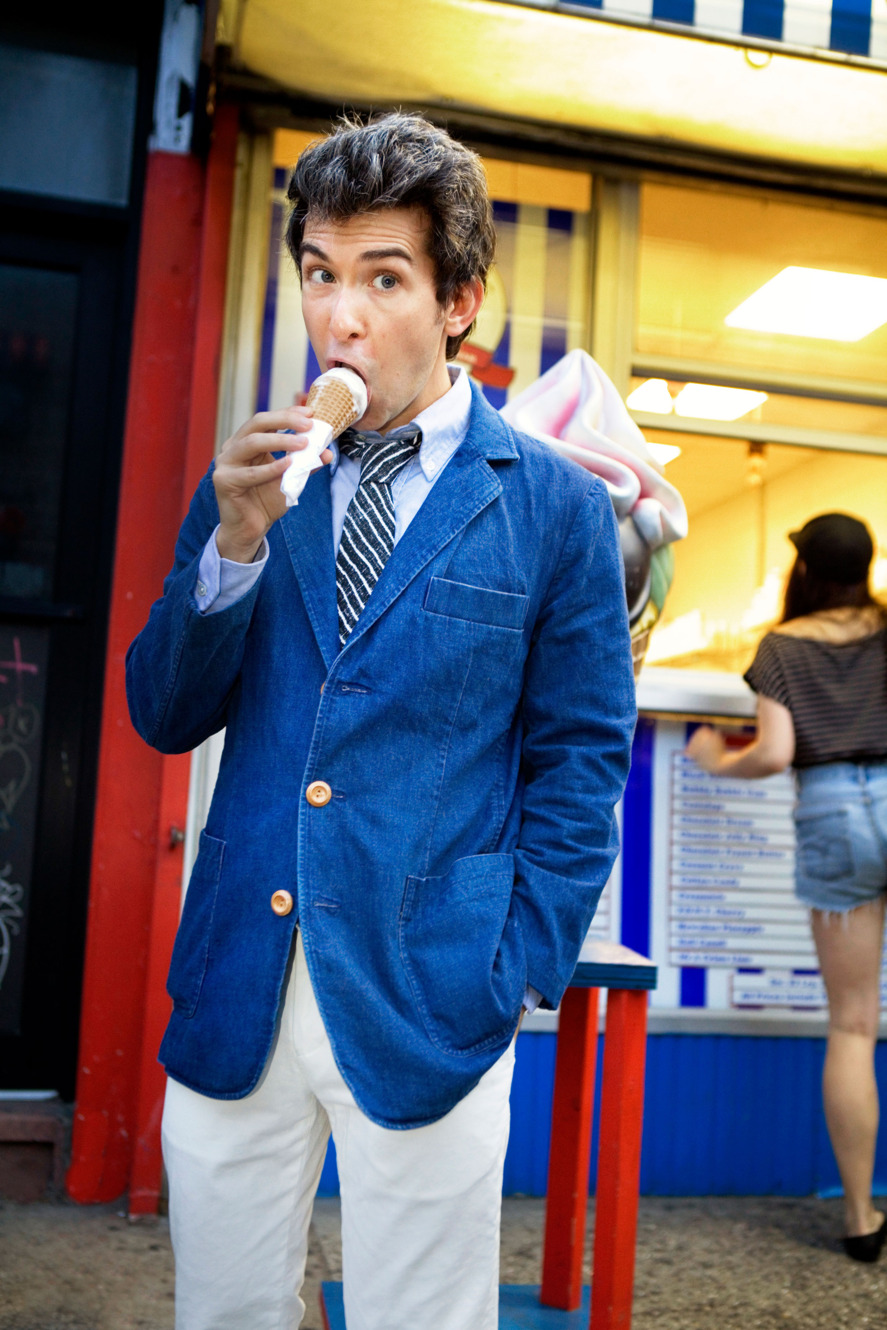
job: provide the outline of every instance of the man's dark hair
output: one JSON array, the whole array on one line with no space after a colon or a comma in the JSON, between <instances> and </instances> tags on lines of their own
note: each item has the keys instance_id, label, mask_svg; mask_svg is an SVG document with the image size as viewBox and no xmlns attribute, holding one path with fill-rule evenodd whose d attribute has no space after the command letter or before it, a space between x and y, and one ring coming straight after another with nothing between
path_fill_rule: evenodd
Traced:
<instances>
[{"instance_id":1,"label":"man's dark hair","mask_svg":"<svg viewBox=\"0 0 887 1330\"><path fill-rule=\"evenodd\" d=\"M329 136L306 147L294 168L287 192L291 207L286 230L286 243L297 267L306 219L339 222L364 213L389 208L422 208L430 219L429 250L435 270L437 299L443 305L476 277L484 286L495 251L495 232L484 172L478 156L418 114L391 113L365 123L345 117ZM472 328L467 328L460 336L447 338L446 357L451 360Z\"/></svg>"}]
</instances>

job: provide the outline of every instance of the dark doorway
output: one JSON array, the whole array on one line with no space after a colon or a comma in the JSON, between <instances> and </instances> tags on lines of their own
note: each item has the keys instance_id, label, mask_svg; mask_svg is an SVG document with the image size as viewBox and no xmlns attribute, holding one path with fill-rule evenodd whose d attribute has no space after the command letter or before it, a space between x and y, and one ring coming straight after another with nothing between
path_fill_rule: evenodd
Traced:
<instances>
[{"instance_id":1,"label":"dark doorway","mask_svg":"<svg viewBox=\"0 0 887 1330\"><path fill-rule=\"evenodd\" d=\"M65 1099L73 1094L100 701L120 442L119 402L127 363L118 339L125 259L119 236L105 235L95 221L45 216L29 228L0 234L0 1088L57 1090Z\"/></svg>"},{"instance_id":2,"label":"dark doorway","mask_svg":"<svg viewBox=\"0 0 887 1330\"><path fill-rule=\"evenodd\" d=\"M164 0L122 9L89 3L75 11L52 0L35 14L20 10L0 21L0 64L17 112L0 151L0 789L0 1090L55 1090L66 1101L74 1096L107 627L144 176Z\"/></svg>"}]
</instances>

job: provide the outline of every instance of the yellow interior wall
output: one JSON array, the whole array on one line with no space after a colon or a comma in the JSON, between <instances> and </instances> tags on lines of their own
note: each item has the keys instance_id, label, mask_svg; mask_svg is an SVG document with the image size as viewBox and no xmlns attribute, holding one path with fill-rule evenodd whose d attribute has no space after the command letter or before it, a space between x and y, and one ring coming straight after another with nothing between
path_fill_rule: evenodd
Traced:
<instances>
[{"instance_id":1,"label":"yellow interior wall","mask_svg":"<svg viewBox=\"0 0 887 1330\"><path fill-rule=\"evenodd\" d=\"M674 579L667 599L663 623L667 623L698 608L711 617L738 621L748 605L756 584L755 542L756 516L755 498L750 489L740 493L734 498L691 518L688 538L673 545L675 560Z\"/></svg>"},{"instance_id":2,"label":"yellow interior wall","mask_svg":"<svg viewBox=\"0 0 887 1330\"><path fill-rule=\"evenodd\" d=\"M500 201L539 205L545 207L584 212L591 211L592 176L586 173L520 162L489 158L482 158L491 197Z\"/></svg>"},{"instance_id":3,"label":"yellow interior wall","mask_svg":"<svg viewBox=\"0 0 887 1330\"><path fill-rule=\"evenodd\" d=\"M834 510L847 511L864 519L871 528L880 549L887 552L887 459L851 454L823 453L766 487L768 543L771 565L778 562L787 570L793 558L793 546L783 538L786 531L796 529L817 512ZM783 556L780 561L776 556L780 550Z\"/></svg>"},{"instance_id":4,"label":"yellow interior wall","mask_svg":"<svg viewBox=\"0 0 887 1330\"><path fill-rule=\"evenodd\" d=\"M290 168L294 165L301 153L308 144L315 141L321 136L316 133L290 129L279 129L274 133L273 142L273 163L274 167Z\"/></svg>"},{"instance_id":5,"label":"yellow interior wall","mask_svg":"<svg viewBox=\"0 0 887 1330\"><path fill-rule=\"evenodd\" d=\"M765 544L763 561L756 549L761 497L756 489L748 485L727 501L691 514L689 538L675 545L675 575L663 618L664 624L697 608L712 617L738 623L758 583L760 566L787 574L795 553L786 535L816 513L833 510L846 511L863 518L872 530L880 550L887 554L887 458L823 452L795 467L763 486Z\"/></svg>"}]
</instances>

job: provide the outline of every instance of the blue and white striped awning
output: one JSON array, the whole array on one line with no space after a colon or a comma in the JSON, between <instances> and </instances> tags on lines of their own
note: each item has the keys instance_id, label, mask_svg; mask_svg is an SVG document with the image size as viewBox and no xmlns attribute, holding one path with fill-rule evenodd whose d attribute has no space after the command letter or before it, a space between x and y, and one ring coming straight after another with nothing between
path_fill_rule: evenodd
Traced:
<instances>
[{"instance_id":1,"label":"blue and white striped awning","mask_svg":"<svg viewBox=\"0 0 887 1330\"><path fill-rule=\"evenodd\" d=\"M821 51L860 57L887 65L887 0L500 0L504 2L588 17L600 16L642 24L684 27L701 36L747 39L758 45L790 48L812 54Z\"/></svg>"}]
</instances>

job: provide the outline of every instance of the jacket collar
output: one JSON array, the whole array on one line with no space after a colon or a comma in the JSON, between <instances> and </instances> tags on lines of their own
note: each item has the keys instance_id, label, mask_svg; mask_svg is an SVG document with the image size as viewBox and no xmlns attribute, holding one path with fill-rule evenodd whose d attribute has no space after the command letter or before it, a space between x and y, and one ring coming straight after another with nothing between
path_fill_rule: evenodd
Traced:
<instances>
[{"instance_id":1,"label":"jacket collar","mask_svg":"<svg viewBox=\"0 0 887 1330\"><path fill-rule=\"evenodd\" d=\"M521 460L513 430L497 411L489 404L478 384L471 380L472 405L467 434L461 449L469 448L488 460Z\"/></svg>"}]
</instances>

